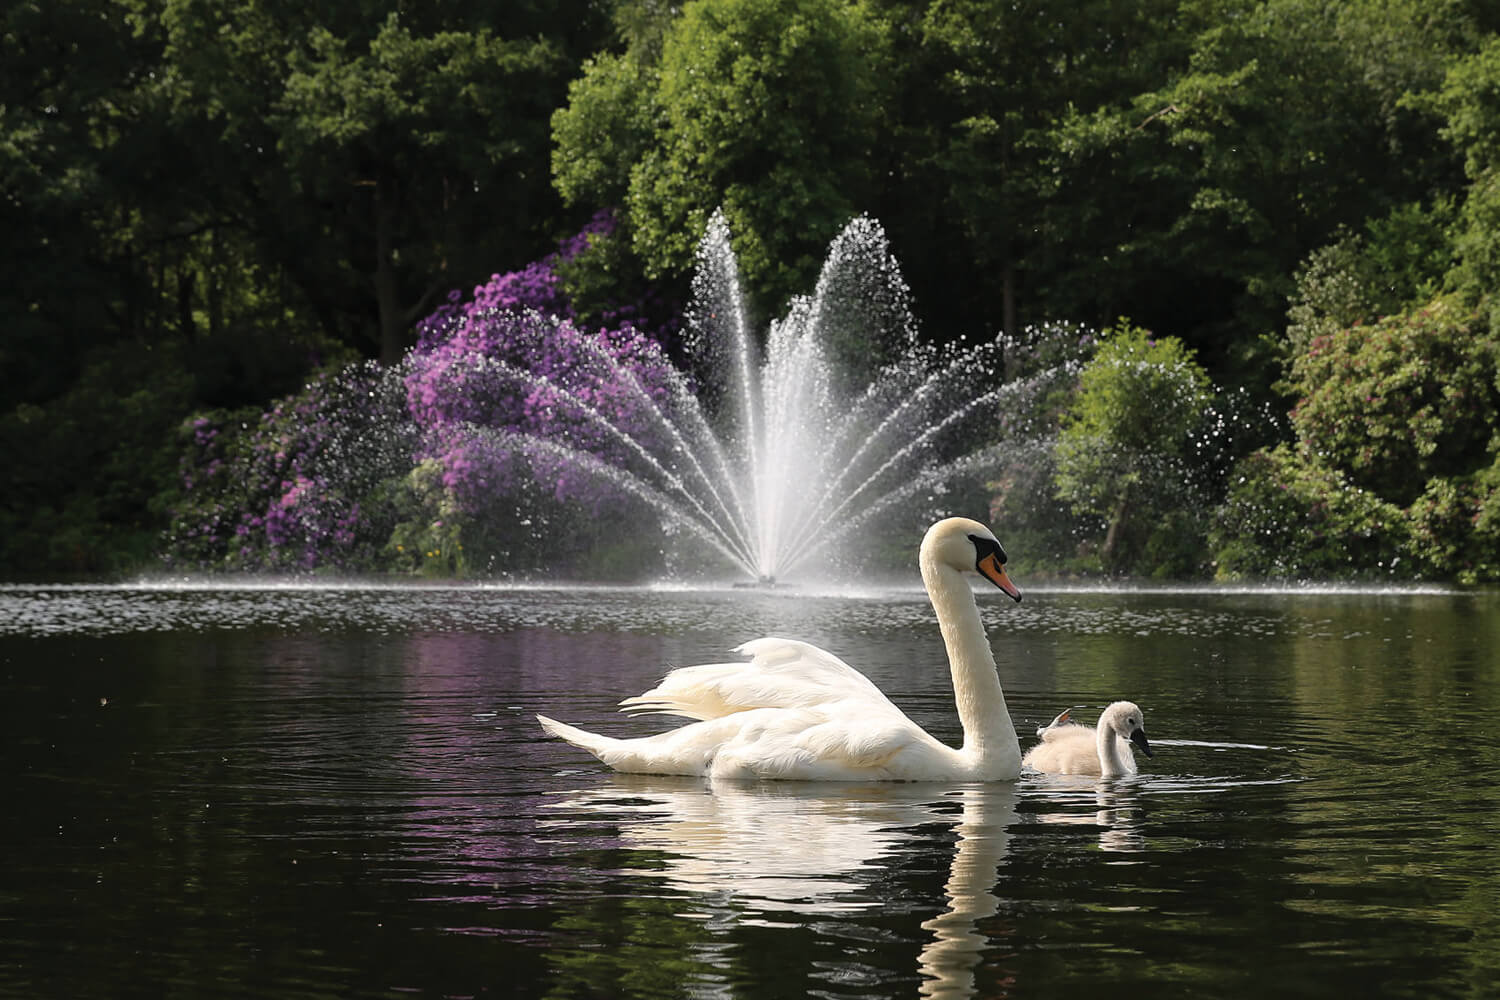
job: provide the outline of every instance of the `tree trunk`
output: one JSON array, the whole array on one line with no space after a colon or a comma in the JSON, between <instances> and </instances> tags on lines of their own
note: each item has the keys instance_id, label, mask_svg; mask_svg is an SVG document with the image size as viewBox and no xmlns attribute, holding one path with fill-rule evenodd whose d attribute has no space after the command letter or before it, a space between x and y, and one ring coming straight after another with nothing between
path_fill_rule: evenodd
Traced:
<instances>
[{"instance_id":1,"label":"tree trunk","mask_svg":"<svg viewBox=\"0 0 1500 1000\"><path fill-rule=\"evenodd\" d=\"M1109 569L1113 560L1121 529L1127 511L1128 491L1122 493L1111 515L1106 535L1101 552L1101 564L1105 569Z\"/></svg>"},{"instance_id":2,"label":"tree trunk","mask_svg":"<svg viewBox=\"0 0 1500 1000\"><path fill-rule=\"evenodd\" d=\"M394 259L393 235L395 224L395 200L388 181L382 180L376 183L374 191L374 217L376 257L372 279L378 314L380 357L381 364L388 366L398 363L404 355L406 345L406 321L400 306L397 275Z\"/></svg>"},{"instance_id":3,"label":"tree trunk","mask_svg":"<svg viewBox=\"0 0 1500 1000\"><path fill-rule=\"evenodd\" d=\"M1015 271L1011 256L1007 248L1006 257L1003 265L1002 284L1002 332L1008 336L1016 336L1016 311L1014 275Z\"/></svg>"}]
</instances>

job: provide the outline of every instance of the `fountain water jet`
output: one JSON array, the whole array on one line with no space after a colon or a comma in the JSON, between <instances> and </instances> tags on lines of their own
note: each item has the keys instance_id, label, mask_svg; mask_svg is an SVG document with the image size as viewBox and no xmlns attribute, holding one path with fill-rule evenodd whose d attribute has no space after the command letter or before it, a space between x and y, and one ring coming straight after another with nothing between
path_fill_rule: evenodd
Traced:
<instances>
[{"instance_id":1,"label":"fountain water jet","mask_svg":"<svg viewBox=\"0 0 1500 1000\"><path fill-rule=\"evenodd\" d=\"M701 540L756 582L782 580L902 502L919 503L923 522L933 513L932 495L958 476L977 477L994 469L1003 403L1023 387L1003 381L1000 343L936 348L919 342L906 287L881 227L869 218L855 218L834 241L813 294L795 299L767 332L763 351L753 334L725 219L716 212L699 247L686 344L700 382L662 363L652 368L657 380L644 383L630 359L586 336L569 343L574 355L567 370L542 371L483 356L466 357L462 374L476 418L449 422L444 433L490 450L526 457L544 480L583 475L642 501L665 522ZM508 395L557 426L537 433L488 425L483 416L492 399ZM531 316L523 333L539 345L563 331L559 322Z\"/></svg>"}]
</instances>

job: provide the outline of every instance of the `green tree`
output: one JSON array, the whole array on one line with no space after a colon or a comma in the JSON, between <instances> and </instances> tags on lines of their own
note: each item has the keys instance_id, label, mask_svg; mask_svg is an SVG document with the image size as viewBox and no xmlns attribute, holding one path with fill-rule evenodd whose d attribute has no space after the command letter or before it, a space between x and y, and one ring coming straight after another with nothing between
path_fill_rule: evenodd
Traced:
<instances>
[{"instance_id":1,"label":"green tree","mask_svg":"<svg viewBox=\"0 0 1500 1000\"><path fill-rule=\"evenodd\" d=\"M1074 295L1085 312L1110 304L1157 328L1183 332L1215 370L1245 369L1264 378L1271 372L1254 334L1279 328L1295 268L1314 249L1332 242L1341 225L1357 229L1401 204L1432 199L1435 185L1452 176L1452 159L1435 139L1439 120L1405 98L1440 84L1454 10L1399 0L1331 5L1302 0L1183 4L1182 19L1192 38L1185 65L1171 66L1158 84L1131 94L1127 110L1081 107L1059 120L1051 147L1060 198L1051 221L1064 240L1098 248L1057 273L1042 295L1052 304ZM1107 200L1073 195L1082 184L1107 193Z\"/></svg>"},{"instance_id":2,"label":"green tree","mask_svg":"<svg viewBox=\"0 0 1500 1000\"><path fill-rule=\"evenodd\" d=\"M1474 581L1500 578L1500 424L1500 342L1479 313L1455 299L1439 299L1425 306L1318 337L1293 364L1288 384L1299 400L1291 415L1297 442L1250 456L1237 470L1213 537L1221 574L1345 575L1390 572L1399 562L1404 573Z\"/></svg>"},{"instance_id":3,"label":"green tree","mask_svg":"<svg viewBox=\"0 0 1500 1000\"><path fill-rule=\"evenodd\" d=\"M1440 91L1416 102L1444 115L1442 134L1462 157L1468 183L1454 230L1455 267L1449 276L1449 284L1463 293L1469 302L1487 301L1492 312L1490 325L1500 327L1500 317L1493 313L1498 300L1493 297L1500 284L1500 147L1500 38L1492 37L1476 51L1452 63Z\"/></svg>"},{"instance_id":4,"label":"green tree","mask_svg":"<svg viewBox=\"0 0 1500 1000\"><path fill-rule=\"evenodd\" d=\"M1193 547L1171 537L1185 528L1176 515L1192 516L1195 512L1194 432L1200 428L1212 398L1209 377L1177 338L1153 338L1148 332L1122 321L1103 341L1082 372L1078 391L1064 418L1055 451L1057 496L1078 513L1098 518L1107 526L1099 553L1104 569L1148 570L1181 573L1188 568L1174 558Z\"/></svg>"},{"instance_id":5,"label":"green tree","mask_svg":"<svg viewBox=\"0 0 1500 1000\"><path fill-rule=\"evenodd\" d=\"M641 266L659 276L685 270L704 220L716 206L727 206L741 256L757 289L799 287L774 272L807 271L840 220L863 210L882 220L936 336L953 337L1063 319L1101 325L1123 314L1189 341L1212 370L1265 387L1276 374L1265 335L1280 329L1293 274L1310 253L1346 231L1366 234L1373 254L1388 248L1367 229L1372 220L1413 221L1402 206L1422 205L1437 228L1441 204L1462 188L1457 158L1436 139L1441 116L1418 98L1442 85L1445 62L1471 45L1479 30L1467 5L1403 0L1361 0L1332 6L1310 0L1094 0L1068 5L966 0L832 2L828 0L697 0L673 18L670 6L643 0L622 5L621 50L596 56L554 121L556 183L573 206L625 205L624 221Z\"/></svg>"},{"instance_id":6,"label":"green tree","mask_svg":"<svg viewBox=\"0 0 1500 1000\"><path fill-rule=\"evenodd\" d=\"M937 192L980 271L993 276L980 289L1000 302L998 327L1014 336L1025 323L1057 319L1105 323L1119 312L1091 316L1085 287L1070 287L1067 313L1051 309L1041 296L1076 255L1074 237L1089 229L1063 230L1087 217L1120 213L1107 187L1095 186L1076 174L1065 180L1058 172L1059 126L1076 116L1124 113L1132 96L1160 85L1184 57L1185 34L1170 27L1177 16L1178 0L1091 0L1068 4L982 0L947 0L927 6L920 29L923 47L938 69L925 105L910 112L932 122L927 138L931 148L911 152L935 160Z\"/></svg>"},{"instance_id":7,"label":"green tree","mask_svg":"<svg viewBox=\"0 0 1500 1000\"><path fill-rule=\"evenodd\" d=\"M151 39L136 36L128 23L95 5L22 2L7 5L0 19L4 69L0 74L0 246L7 271L0 285L0 363L6 371L0 409L57 397L80 375L90 348L119 339L146 341L167 276L157 271L157 246L141 245L143 223L169 196L142 191L133 166L153 159L163 131L137 93L137 82L157 56ZM176 181L173 159L162 162L162 179L168 186Z\"/></svg>"},{"instance_id":8,"label":"green tree","mask_svg":"<svg viewBox=\"0 0 1500 1000\"><path fill-rule=\"evenodd\" d=\"M400 12L384 0L358 0L306 9L267 5L258 0L169 0L161 15L170 75L163 83L180 124L211 139L225 208L246 225L266 260L294 263L291 278L330 333L390 362L401 354L412 322L430 307L437 292L482 276L497 260L520 259L551 236L557 214L546 176L547 122L579 60L574 46L595 42L602 27L587 4L544 13L539 4L508 8L502 25L476 7L458 24L437 12Z\"/></svg>"},{"instance_id":9,"label":"green tree","mask_svg":"<svg viewBox=\"0 0 1500 1000\"><path fill-rule=\"evenodd\" d=\"M876 197L875 157L882 107L884 37L879 24L857 5L830 0L700 0L686 6L665 32L657 62L649 45L595 59L572 89L570 105L554 119L554 164L559 188L574 205L584 198L622 200L635 251L652 277L685 273L712 211L722 206L735 235L735 248L748 284L765 310L778 308L790 293L807 289L830 238Z\"/></svg>"}]
</instances>

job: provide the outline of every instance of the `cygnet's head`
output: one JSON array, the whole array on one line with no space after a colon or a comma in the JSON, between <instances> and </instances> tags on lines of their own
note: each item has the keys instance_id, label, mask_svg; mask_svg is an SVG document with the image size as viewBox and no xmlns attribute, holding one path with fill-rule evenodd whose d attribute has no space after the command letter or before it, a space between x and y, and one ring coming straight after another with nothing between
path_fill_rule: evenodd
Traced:
<instances>
[{"instance_id":1,"label":"cygnet's head","mask_svg":"<svg viewBox=\"0 0 1500 1000\"><path fill-rule=\"evenodd\" d=\"M999 541L989 529L979 522L968 518L954 517L937 522L928 530L921 547L922 562L948 566L958 571L977 573L987 579L1018 603L1022 598L1021 592L1010 580L1004 568L1007 557Z\"/></svg>"},{"instance_id":2,"label":"cygnet's head","mask_svg":"<svg viewBox=\"0 0 1500 1000\"><path fill-rule=\"evenodd\" d=\"M1132 702L1120 701L1109 705L1101 715L1100 727L1111 729L1149 757L1153 756L1144 728L1144 717L1139 707Z\"/></svg>"}]
</instances>

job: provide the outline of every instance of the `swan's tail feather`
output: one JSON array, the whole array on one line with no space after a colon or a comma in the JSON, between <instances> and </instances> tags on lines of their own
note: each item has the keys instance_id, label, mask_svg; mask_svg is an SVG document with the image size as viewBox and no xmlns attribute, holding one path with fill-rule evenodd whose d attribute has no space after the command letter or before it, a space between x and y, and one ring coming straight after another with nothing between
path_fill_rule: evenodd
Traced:
<instances>
[{"instance_id":1,"label":"swan's tail feather","mask_svg":"<svg viewBox=\"0 0 1500 1000\"><path fill-rule=\"evenodd\" d=\"M536 715L537 720L547 732L593 755L606 765L618 771L633 773L700 774L705 772L710 755L703 755L701 759L675 753L672 741L673 731L653 737L619 739L588 732L541 715Z\"/></svg>"},{"instance_id":2,"label":"swan's tail feather","mask_svg":"<svg viewBox=\"0 0 1500 1000\"><path fill-rule=\"evenodd\" d=\"M604 756L611 750L618 748L622 741L585 731L539 714L536 719L548 733L589 752L599 759L608 763Z\"/></svg>"},{"instance_id":3,"label":"swan's tail feather","mask_svg":"<svg viewBox=\"0 0 1500 1000\"><path fill-rule=\"evenodd\" d=\"M708 664L679 668L669 673L653 688L639 695L620 701L621 710L629 714L657 714L678 716L701 721L720 717L754 706L735 703L734 683L749 667L744 663Z\"/></svg>"}]
</instances>

